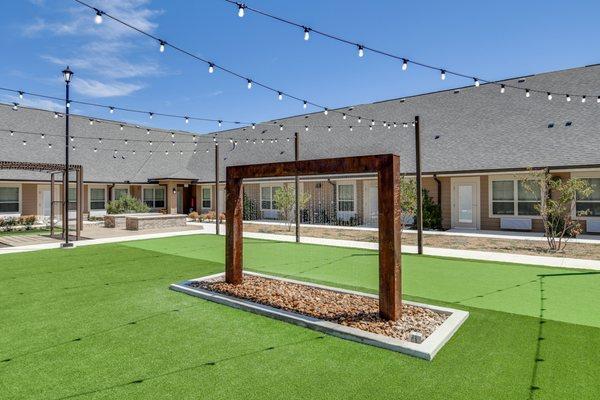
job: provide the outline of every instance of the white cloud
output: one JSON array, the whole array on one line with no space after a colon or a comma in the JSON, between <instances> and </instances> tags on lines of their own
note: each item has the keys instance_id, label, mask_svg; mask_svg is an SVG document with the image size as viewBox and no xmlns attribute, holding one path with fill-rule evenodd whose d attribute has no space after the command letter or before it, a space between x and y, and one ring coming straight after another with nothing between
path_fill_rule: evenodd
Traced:
<instances>
[{"instance_id":1,"label":"white cloud","mask_svg":"<svg viewBox=\"0 0 600 400\"><path fill-rule=\"evenodd\" d=\"M34 97L26 96L22 99L15 95L3 95L2 97L4 102L11 103L17 102L20 105L28 107L54 111L64 111L65 105L57 101L49 99L38 98Z\"/></svg>"},{"instance_id":2,"label":"white cloud","mask_svg":"<svg viewBox=\"0 0 600 400\"><path fill-rule=\"evenodd\" d=\"M37 18L23 28L23 34L29 37L36 37L42 35L51 35L65 37L77 41L71 53L59 56L47 53L42 55L42 59L61 67L68 65L75 70L77 79L73 81L74 88L78 93L93 97L103 97L124 96L135 92L146 86L138 80L164 74L157 62L140 52L148 43L136 32L106 17L101 25L93 24L94 11L79 5L52 13L60 17L55 20ZM152 32L159 26L152 20L162 12L148 7L149 0L105 0L97 4L100 9L145 31ZM129 82L132 78L139 82ZM40 6L45 7L42 1Z\"/></svg>"},{"instance_id":3,"label":"white cloud","mask_svg":"<svg viewBox=\"0 0 600 400\"><path fill-rule=\"evenodd\" d=\"M108 83L101 82L96 80L86 79L79 78L79 79L73 81L73 89L78 93L91 97L100 98L107 97L126 96L135 92L143 88L144 86L139 84L127 83L115 81Z\"/></svg>"}]
</instances>

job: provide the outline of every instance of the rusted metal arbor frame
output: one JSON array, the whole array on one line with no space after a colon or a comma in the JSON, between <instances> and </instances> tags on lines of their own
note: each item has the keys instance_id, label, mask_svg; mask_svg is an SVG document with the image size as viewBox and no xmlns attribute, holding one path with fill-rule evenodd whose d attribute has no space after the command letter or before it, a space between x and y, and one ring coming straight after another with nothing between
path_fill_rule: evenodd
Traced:
<instances>
[{"instance_id":1,"label":"rusted metal arbor frame","mask_svg":"<svg viewBox=\"0 0 600 400\"><path fill-rule=\"evenodd\" d=\"M381 317L390 320L398 320L401 316L401 231L400 184L400 160L396 154L336 158L235 166L229 166L226 170L226 282L234 284L242 283L243 257L243 195L242 188L243 178L260 178L355 173L377 173L378 185L379 231L379 309Z\"/></svg>"},{"instance_id":2,"label":"rusted metal arbor frame","mask_svg":"<svg viewBox=\"0 0 600 400\"><path fill-rule=\"evenodd\" d=\"M50 173L51 195L51 235L54 235L54 207L55 203L63 203L64 201L54 199L55 174L63 174L63 185L68 185L68 176L64 173L65 169L65 164L41 163L6 161L0 161L0 170L23 170ZM83 223L83 169L81 165L69 165L69 171L74 171L76 175L76 240L80 240ZM68 212L66 216L62 211L63 217L63 223L62 221L63 232L65 232L65 224L68 224Z\"/></svg>"}]
</instances>

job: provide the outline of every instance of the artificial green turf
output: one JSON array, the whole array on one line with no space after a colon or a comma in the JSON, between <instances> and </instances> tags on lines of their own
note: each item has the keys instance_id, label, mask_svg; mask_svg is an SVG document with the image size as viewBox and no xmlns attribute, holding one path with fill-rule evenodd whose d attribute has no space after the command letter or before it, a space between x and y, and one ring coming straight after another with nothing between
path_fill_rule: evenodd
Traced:
<instances>
[{"instance_id":1,"label":"artificial green turf","mask_svg":"<svg viewBox=\"0 0 600 400\"><path fill-rule=\"evenodd\" d=\"M3 324L0 346L0 364L0 398L196 398L229 399L311 398L512 399L599 398L600 372L599 275L567 270L411 256L403 256L403 284L406 297L468 310L471 316L432 362L344 340L167 290L169 283L223 271L224 239L216 236L198 235L163 239L0 256L0 319ZM250 269L372 291L376 289L377 253L362 250L245 240L245 263Z\"/></svg>"}]
</instances>

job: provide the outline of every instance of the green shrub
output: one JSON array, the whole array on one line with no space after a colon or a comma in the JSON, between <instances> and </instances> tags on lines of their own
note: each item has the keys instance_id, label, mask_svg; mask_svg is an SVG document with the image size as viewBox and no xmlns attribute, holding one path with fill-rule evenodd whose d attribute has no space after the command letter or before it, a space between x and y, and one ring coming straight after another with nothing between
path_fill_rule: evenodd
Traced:
<instances>
[{"instance_id":1,"label":"green shrub","mask_svg":"<svg viewBox=\"0 0 600 400\"><path fill-rule=\"evenodd\" d=\"M439 204L435 203L429 195L427 190L423 189L423 225L424 229L441 229L442 225L441 208Z\"/></svg>"},{"instance_id":2,"label":"green shrub","mask_svg":"<svg viewBox=\"0 0 600 400\"><path fill-rule=\"evenodd\" d=\"M124 196L116 200L112 201L108 203L107 210L107 214L114 214L137 213L146 213L150 210L148 206L144 203L133 197L129 196Z\"/></svg>"}]
</instances>

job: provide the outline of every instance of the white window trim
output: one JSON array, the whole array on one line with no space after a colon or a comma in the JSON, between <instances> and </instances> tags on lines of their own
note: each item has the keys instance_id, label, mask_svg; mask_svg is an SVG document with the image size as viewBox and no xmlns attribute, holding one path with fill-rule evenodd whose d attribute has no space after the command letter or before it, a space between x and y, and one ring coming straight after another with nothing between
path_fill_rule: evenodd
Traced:
<instances>
[{"instance_id":1,"label":"white window trim","mask_svg":"<svg viewBox=\"0 0 600 400\"><path fill-rule=\"evenodd\" d=\"M116 190L126 190L127 192L127 196L130 196L130 187L127 185L115 185L112 189L112 194L111 199L112 201L116 200L115 194Z\"/></svg>"},{"instance_id":2,"label":"white window trim","mask_svg":"<svg viewBox=\"0 0 600 400\"><path fill-rule=\"evenodd\" d=\"M18 188L18 211L16 212L0 212L0 216L3 217L18 217L22 215L22 205L23 201L22 192L22 184L20 183L4 183L0 182L0 187Z\"/></svg>"},{"instance_id":3,"label":"white window trim","mask_svg":"<svg viewBox=\"0 0 600 400\"><path fill-rule=\"evenodd\" d=\"M587 178L600 178L600 171L584 171L586 172L580 171L582 172L571 172L571 177L574 178L584 179ZM577 199L574 199L574 203L573 208L572 218L586 220L588 219L593 220L600 220L600 216L577 216L576 211L576 205ZM592 202L600 202L600 201L589 201Z\"/></svg>"},{"instance_id":4,"label":"white window trim","mask_svg":"<svg viewBox=\"0 0 600 400\"><path fill-rule=\"evenodd\" d=\"M535 219L541 219L540 215L518 215L518 185L514 182L525 180L525 175L523 178L513 175L490 175L488 178L488 212L490 218L512 218ZM514 207L513 214L493 214L493 181L513 181L513 200ZM508 200L503 201L508 203ZM503 202L500 199L499 202ZM520 202L526 202L525 200Z\"/></svg>"},{"instance_id":5,"label":"white window trim","mask_svg":"<svg viewBox=\"0 0 600 400\"><path fill-rule=\"evenodd\" d=\"M213 191L212 186L201 186L200 189L200 208L203 210L211 210L213 205ZM204 207L204 199L203 195L205 189L208 189L210 193L209 200L210 203L208 207Z\"/></svg>"},{"instance_id":6,"label":"white window trim","mask_svg":"<svg viewBox=\"0 0 600 400\"><path fill-rule=\"evenodd\" d=\"M277 211L277 210L274 206L274 202L272 196L273 196L272 189L273 188L282 188L283 190L283 183L270 183L272 182L268 183L260 184L260 188L259 192L260 196L260 203L261 211ZM271 199L269 200L272 208L263 208L262 204L263 204L262 188L267 187L271 188Z\"/></svg>"},{"instance_id":7,"label":"white window trim","mask_svg":"<svg viewBox=\"0 0 600 400\"><path fill-rule=\"evenodd\" d=\"M357 189L355 180L343 180L339 181L336 181L336 204L337 212L342 213L351 213L355 214L357 209ZM339 208L339 185L349 186L353 186L353 197L352 201L353 205L353 210L347 210L341 211Z\"/></svg>"},{"instance_id":8,"label":"white window trim","mask_svg":"<svg viewBox=\"0 0 600 400\"><path fill-rule=\"evenodd\" d=\"M101 212L106 210L106 208L108 201L108 197L107 188L106 186L94 185L89 185L88 188L88 209L90 213L97 212ZM100 189L104 190L104 208L102 209L92 209L91 206L92 201L91 196L91 190L93 189Z\"/></svg>"},{"instance_id":9,"label":"white window trim","mask_svg":"<svg viewBox=\"0 0 600 400\"><path fill-rule=\"evenodd\" d=\"M144 190L147 189L154 189L152 190L159 189L163 189L164 196L163 201L165 203L163 208L166 208L167 204L167 189L165 186L159 185L146 185L141 187L142 194L141 192L142 201L145 205ZM150 208L155 210L158 209L162 209L158 207L150 207ZM154 197L154 192L153 195L153 206L155 202Z\"/></svg>"}]
</instances>

